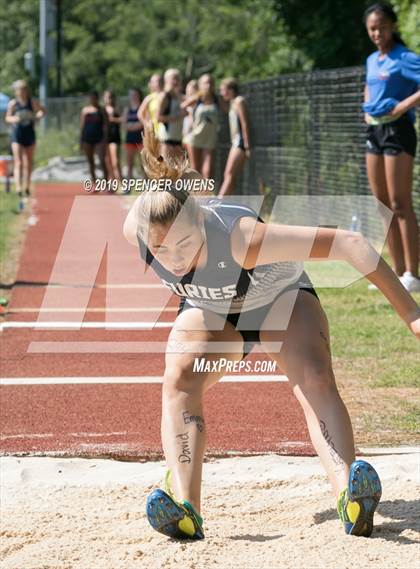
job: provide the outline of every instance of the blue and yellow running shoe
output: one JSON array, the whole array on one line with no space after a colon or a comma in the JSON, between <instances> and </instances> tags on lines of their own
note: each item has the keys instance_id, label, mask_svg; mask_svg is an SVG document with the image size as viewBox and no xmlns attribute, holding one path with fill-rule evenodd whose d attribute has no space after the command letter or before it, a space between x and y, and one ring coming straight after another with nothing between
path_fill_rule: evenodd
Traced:
<instances>
[{"instance_id":1,"label":"blue and yellow running shoe","mask_svg":"<svg viewBox=\"0 0 420 569\"><path fill-rule=\"evenodd\" d=\"M170 488L169 478L172 473L168 469L165 479L165 491L158 489L154 490L147 498L146 514L151 525L155 530L169 537L177 539L204 539L203 526L203 520L193 507L187 500L177 501L174 496Z\"/></svg>"},{"instance_id":2,"label":"blue and yellow running shoe","mask_svg":"<svg viewBox=\"0 0 420 569\"><path fill-rule=\"evenodd\" d=\"M343 490L338 498L337 507L339 516L344 525L345 532L350 535L369 537L372 533L373 527L373 516L382 494L380 479L374 468L368 463L362 460L357 460L351 464L350 470L348 487Z\"/></svg>"}]
</instances>

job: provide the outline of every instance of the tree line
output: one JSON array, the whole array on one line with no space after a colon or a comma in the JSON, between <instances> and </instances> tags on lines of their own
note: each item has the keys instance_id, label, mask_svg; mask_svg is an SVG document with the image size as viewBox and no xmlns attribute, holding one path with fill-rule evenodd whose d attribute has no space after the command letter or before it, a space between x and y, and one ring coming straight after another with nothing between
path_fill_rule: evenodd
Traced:
<instances>
[{"instance_id":1,"label":"tree line","mask_svg":"<svg viewBox=\"0 0 420 569\"><path fill-rule=\"evenodd\" d=\"M93 88L103 90L110 86L119 94L134 85L145 86L151 74L169 67L178 67L186 80L209 71L217 79L227 76L237 76L241 82L271 77L284 73L360 65L374 48L368 39L362 20L364 9L373 2L367 0L216 0L91 0L59 0L61 8L61 95L72 95L85 93ZM27 78L37 94L38 75L31 79L24 67L24 54L31 50L38 54L39 34L39 0L0 0L0 90L11 95L11 83L18 78ZM409 0L393 0L392 5L399 15L400 30L409 48L420 51L420 3ZM55 95L56 69L54 65L50 70L50 95Z\"/></svg>"}]
</instances>

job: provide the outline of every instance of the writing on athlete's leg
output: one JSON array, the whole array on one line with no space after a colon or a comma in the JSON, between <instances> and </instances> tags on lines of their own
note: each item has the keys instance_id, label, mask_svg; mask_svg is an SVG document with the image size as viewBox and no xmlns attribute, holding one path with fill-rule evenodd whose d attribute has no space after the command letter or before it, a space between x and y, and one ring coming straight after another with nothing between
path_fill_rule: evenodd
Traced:
<instances>
[{"instance_id":1,"label":"writing on athlete's leg","mask_svg":"<svg viewBox=\"0 0 420 569\"><path fill-rule=\"evenodd\" d=\"M345 463L338 452L335 446L332 435L329 432L326 423L321 419L319 422L322 434L328 446L329 453L336 467L335 470L340 471L346 466Z\"/></svg>"},{"instance_id":2,"label":"writing on athlete's leg","mask_svg":"<svg viewBox=\"0 0 420 569\"><path fill-rule=\"evenodd\" d=\"M184 423L185 424L195 423L199 432L203 432L204 428L204 419L202 416L198 415L191 415L188 410L182 412L182 414Z\"/></svg>"},{"instance_id":3,"label":"writing on athlete's leg","mask_svg":"<svg viewBox=\"0 0 420 569\"><path fill-rule=\"evenodd\" d=\"M191 463L192 454L191 447L191 432L186 431L176 435L176 439L178 447L178 462L182 464L186 463L189 464ZM195 424L200 434L204 432L204 419L201 415L197 415L191 414L188 410L184 410L182 413L183 424L187 425L191 424L193 425Z\"/></svg>"},{"instance_id":4,"label":"writing on athlete's leg","mask_svg":"<svg viewBox=\"0 0 420 569\"><path fill-rule=\"evenodd\" d=\"M191 463L191 453L189 433L187 432L176 435L177 442L179 445L179 450L180 454L178 456L178 461L181 463Z\"/></svg>"}]
</instances>

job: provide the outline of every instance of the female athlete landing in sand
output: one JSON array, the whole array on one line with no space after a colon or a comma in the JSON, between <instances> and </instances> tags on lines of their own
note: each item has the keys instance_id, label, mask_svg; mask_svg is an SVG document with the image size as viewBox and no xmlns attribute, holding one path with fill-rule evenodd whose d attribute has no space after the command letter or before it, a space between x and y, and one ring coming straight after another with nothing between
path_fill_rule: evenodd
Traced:
<instances>
[{"instance_id":1,"label":"female athlete landing in sand","mask_svg":"<svg viewBox=\"0 0 420 569\"><path fill-rule=\"evenodd\" d=\"M128 241L139 248L142 258L151 265L167 286L181 296L180 309L168 340L163 386L162 443L173 485L172 491L167 475L166 492L157 488L147 499L147 514L152 527L165 535L178 538L204 538L203 521L200 515L200 497L206 426L203 415L203 393L218 381L223 373L193 372L195 357L217 362L222 357L232 361L241 360L255 343L260 343L266 352L286 374L295 395L303 408L312 442L328 476L337 499L338 513L348 534L370 536L373 525L373 514L381 495L381 486L377 473L367 462L355 460L354 440L349 415L337 389L332 368L327 318L303 268L303 261L309 259L345 260L376 284L412 332L420 339L420 309L392 270L361 234L338 229L276 225L263 223L252 209L213 198L199 200L172 187L171 191L144 191L133 205L124 224L124 234ZM186 169L186 165L163 159L152 131L147 131L142 154L143 167L149 178L183 179L197 176L196 172ZM236 329L237 320L245 320L240 330ZM283 341L280 352L273 345Z\"/></svg>"}]
</instances>

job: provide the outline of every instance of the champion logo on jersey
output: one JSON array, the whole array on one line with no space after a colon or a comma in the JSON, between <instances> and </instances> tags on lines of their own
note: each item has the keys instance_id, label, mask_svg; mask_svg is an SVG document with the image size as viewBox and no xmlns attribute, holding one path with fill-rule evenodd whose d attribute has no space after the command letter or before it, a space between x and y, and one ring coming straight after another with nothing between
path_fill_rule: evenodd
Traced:
<instances>
[{"instance_id":1,"label":"champion logo on jersey","mask_svg":"<svg viewBox=\"0 0 420 569\"><path fill-rule=\"evenodd\" d=\"M261 281L256 279L262 279L265 275L267 273L259 273L254 271L254 275L248 271L247 272L248 276L253 286L257 286L259 283Z\"/></svg>"},{"instance_id":2,"label":"champion logo on jersey","mask_svg":"<svg viewBox=\"0 0 420 569\"><path fill-rule=\"evenodd\" d=\"M226 262L222 261L221 260L218 264L218 268L223 269L225 269L227 267Z\"/></svg>"}]
</instances>

